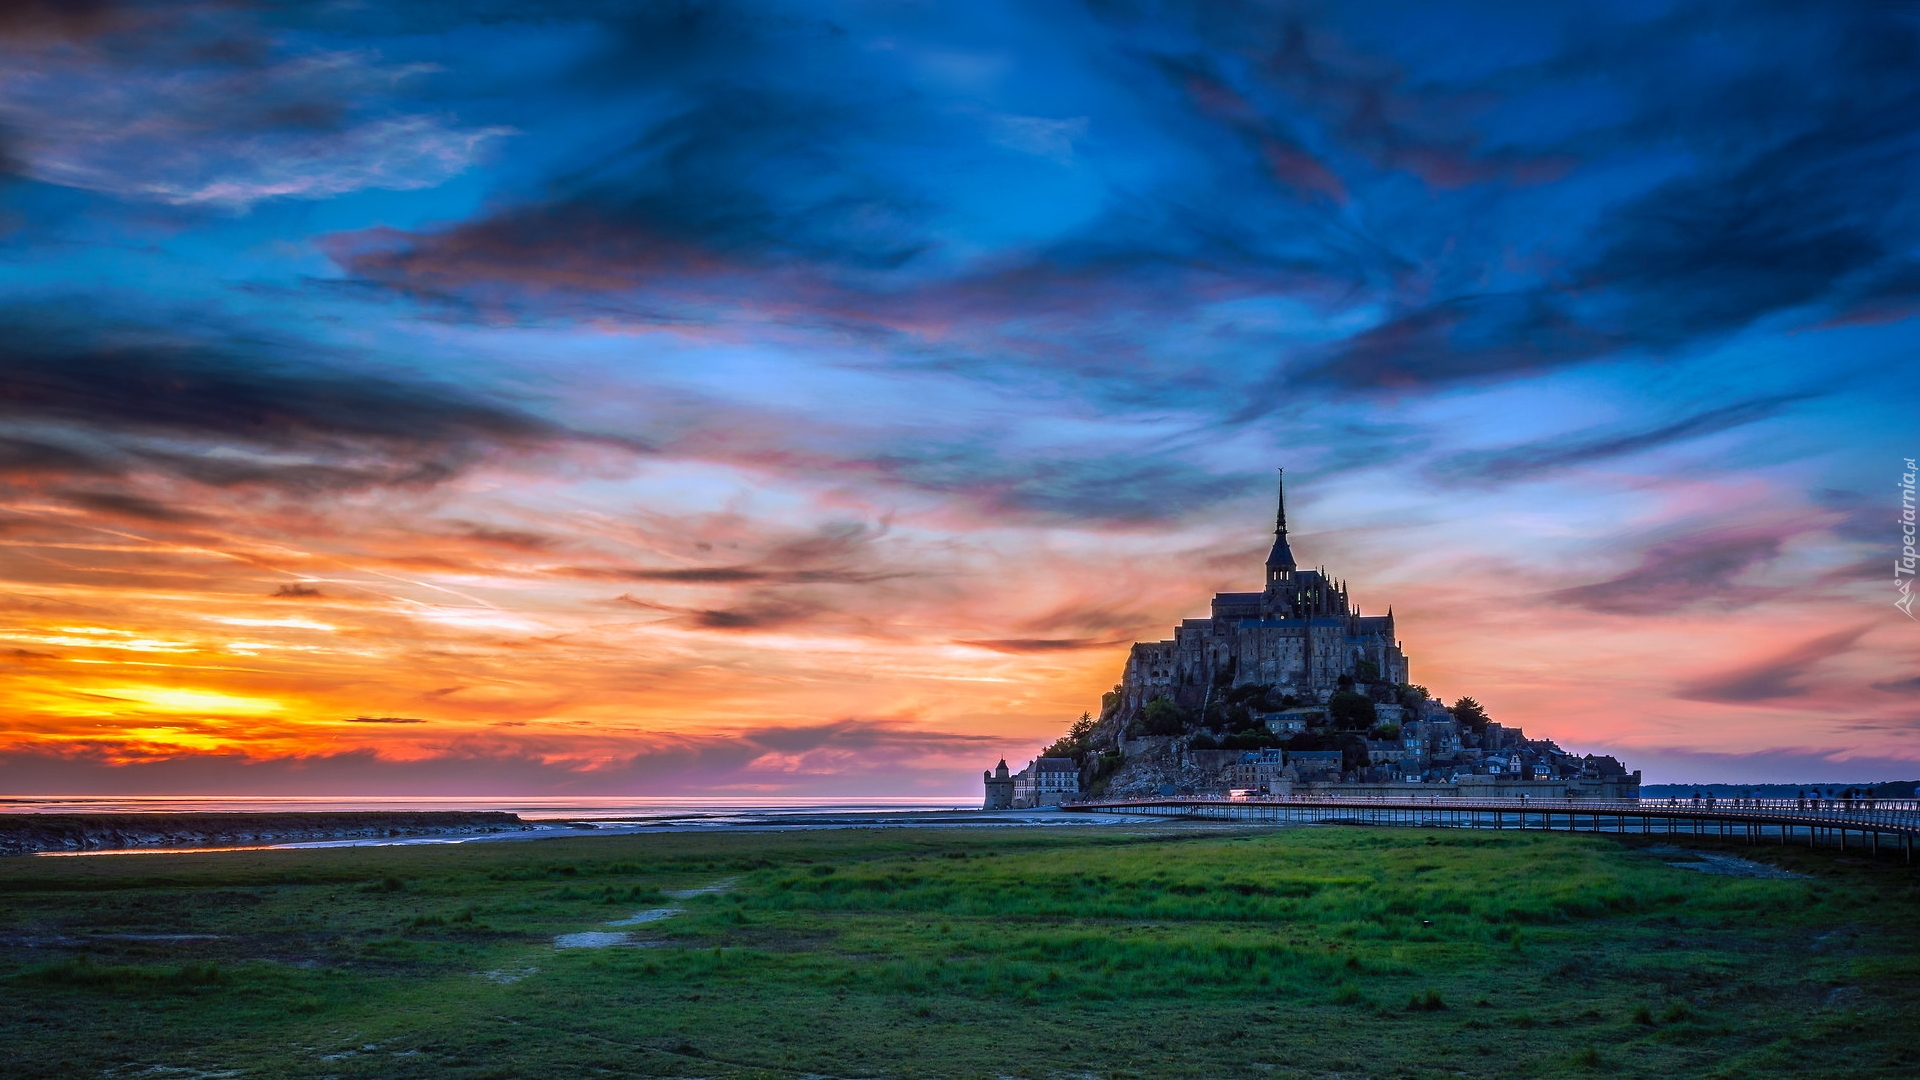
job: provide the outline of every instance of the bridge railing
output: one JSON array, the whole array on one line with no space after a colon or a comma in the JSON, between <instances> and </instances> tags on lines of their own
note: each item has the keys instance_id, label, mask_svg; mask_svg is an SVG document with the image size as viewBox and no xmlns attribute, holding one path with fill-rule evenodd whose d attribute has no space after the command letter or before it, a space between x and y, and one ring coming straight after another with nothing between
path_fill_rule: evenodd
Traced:
<instances>
[{"instance_id":1,"label":"bridge railing","mask_svg":"<svg viewBox=\"0 0 1920 1080\"><path fill-rule=\"evenodd\" d=\"M1127 806L1212 805L1261 805L1281 807L1337 807L1430 810L1466 810L1511 813L1583 813L1713 817L1725 820L1762 819L1775 822L1786 820L1813 826L1852 827L1884 825L1905 829L1920 828L1920 800L1854 800L1850 806L1843 800L1751 799L1645 799L1631 800L1476 797L1461 795L1352 796L1318 793L1301 795L1232 797L1203 795L1091 801L1071 804L1067 808L1124 810Z\"/></svg>"}]
</instances>

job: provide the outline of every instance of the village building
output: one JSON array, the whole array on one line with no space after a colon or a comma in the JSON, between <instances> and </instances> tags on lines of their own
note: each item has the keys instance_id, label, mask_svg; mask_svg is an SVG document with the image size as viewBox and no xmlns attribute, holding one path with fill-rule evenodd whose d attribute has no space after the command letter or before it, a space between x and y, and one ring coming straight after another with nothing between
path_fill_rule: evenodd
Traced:
<instances>
[{"instance_id":1,"label":"village building","mask_svg":"<svg viewBox=\"0 0 1920 1080\"><path fill-rule=\"evenodd\" d=\"M1079 792L1079 766L1071 757L1040 757L1011 777L1011 809L1027 809L1057 805L1072 800Z\"/></svg>"}]
</instances>

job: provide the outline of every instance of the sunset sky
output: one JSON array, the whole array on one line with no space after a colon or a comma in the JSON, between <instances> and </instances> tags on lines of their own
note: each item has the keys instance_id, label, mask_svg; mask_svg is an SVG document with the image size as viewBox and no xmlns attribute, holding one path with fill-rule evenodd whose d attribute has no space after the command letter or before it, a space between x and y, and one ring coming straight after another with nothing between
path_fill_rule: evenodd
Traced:
<instances>
[{"instance_id":1,"label":"sunset sky","mask_svg":"<svg viewBox=\"0 0 1920 1080\"><path fill-rule=\"evenodd\" d=\"M1294 553L1346 579L1365 613L1394 607L1415 681L1577 752L1615 753L1654 781L1866 780L1920 777L1920 623L1895 608L1902 460L1920 454L1920 8L1890 4L832 3L14 3L0 4L0 584L0 793L971 795L997 758L1019 766L1118 680L1129 642L1164 637L1219 589L1256 588L1270 535L1273 469L1286 467Z\"/></svg>"}]
</instances>

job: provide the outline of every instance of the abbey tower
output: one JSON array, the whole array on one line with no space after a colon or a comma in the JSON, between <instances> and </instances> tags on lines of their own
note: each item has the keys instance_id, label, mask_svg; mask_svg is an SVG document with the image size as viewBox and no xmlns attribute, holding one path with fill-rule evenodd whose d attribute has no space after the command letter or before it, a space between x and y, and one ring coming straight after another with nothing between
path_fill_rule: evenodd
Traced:
<instances>
[{"instance_id":1,"label":"abbey tower","mask_svg":"<svg viewBox=\"0 0 1920 1080\"><path fill-rule=\"evenodd\" d=\"M1209 698L1245 685L1260 684L1307 702L1324 702L1339 686L1342 675L1363 683L1409 683L1408 662L1395 635L1393 615L1364 616L1350 603L1345 583L1328 576L1324 569L1299 570L1288 542L1282 473L1273 544L1265 564L1265 585L1261 592L1216 593L1211 602L1211 618L1183 620L1169 640L1134 644L1120 686L1119 714L1123 725L1152 699L1165 697L1184 707L1201 708Z\"/></svg>"}]
</instances>

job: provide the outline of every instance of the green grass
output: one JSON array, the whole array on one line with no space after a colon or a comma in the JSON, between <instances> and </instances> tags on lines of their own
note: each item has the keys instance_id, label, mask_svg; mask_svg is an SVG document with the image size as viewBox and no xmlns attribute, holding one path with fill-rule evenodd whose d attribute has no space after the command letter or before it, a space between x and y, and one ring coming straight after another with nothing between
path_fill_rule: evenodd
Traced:
<instances>
[{"instance_id":1,"label":"green grass","mask_svg":"<svg viewBox=\"0 0 1920 1080\"><path fill-rule=\"evenodd\" d=\"M1910 1077L1920 1068L1920 876L1898 865L1790 848L1733 849L1814 875L1806 880L1719 878L1671 867L1618 838L1419 829L1226 830L1159 825L1138 830L894 830L595 838L462 846L8 860L0 880L0 1023L10 1077L151 1076L428 1077L674 1076L685 1077L1734 1077L1784 1074ZM553 938L668 905L683 915L629 927L632 946L557 950ZM674 900L667 894L728 879L730 890Z\"/></svg>"}]
</instances>

